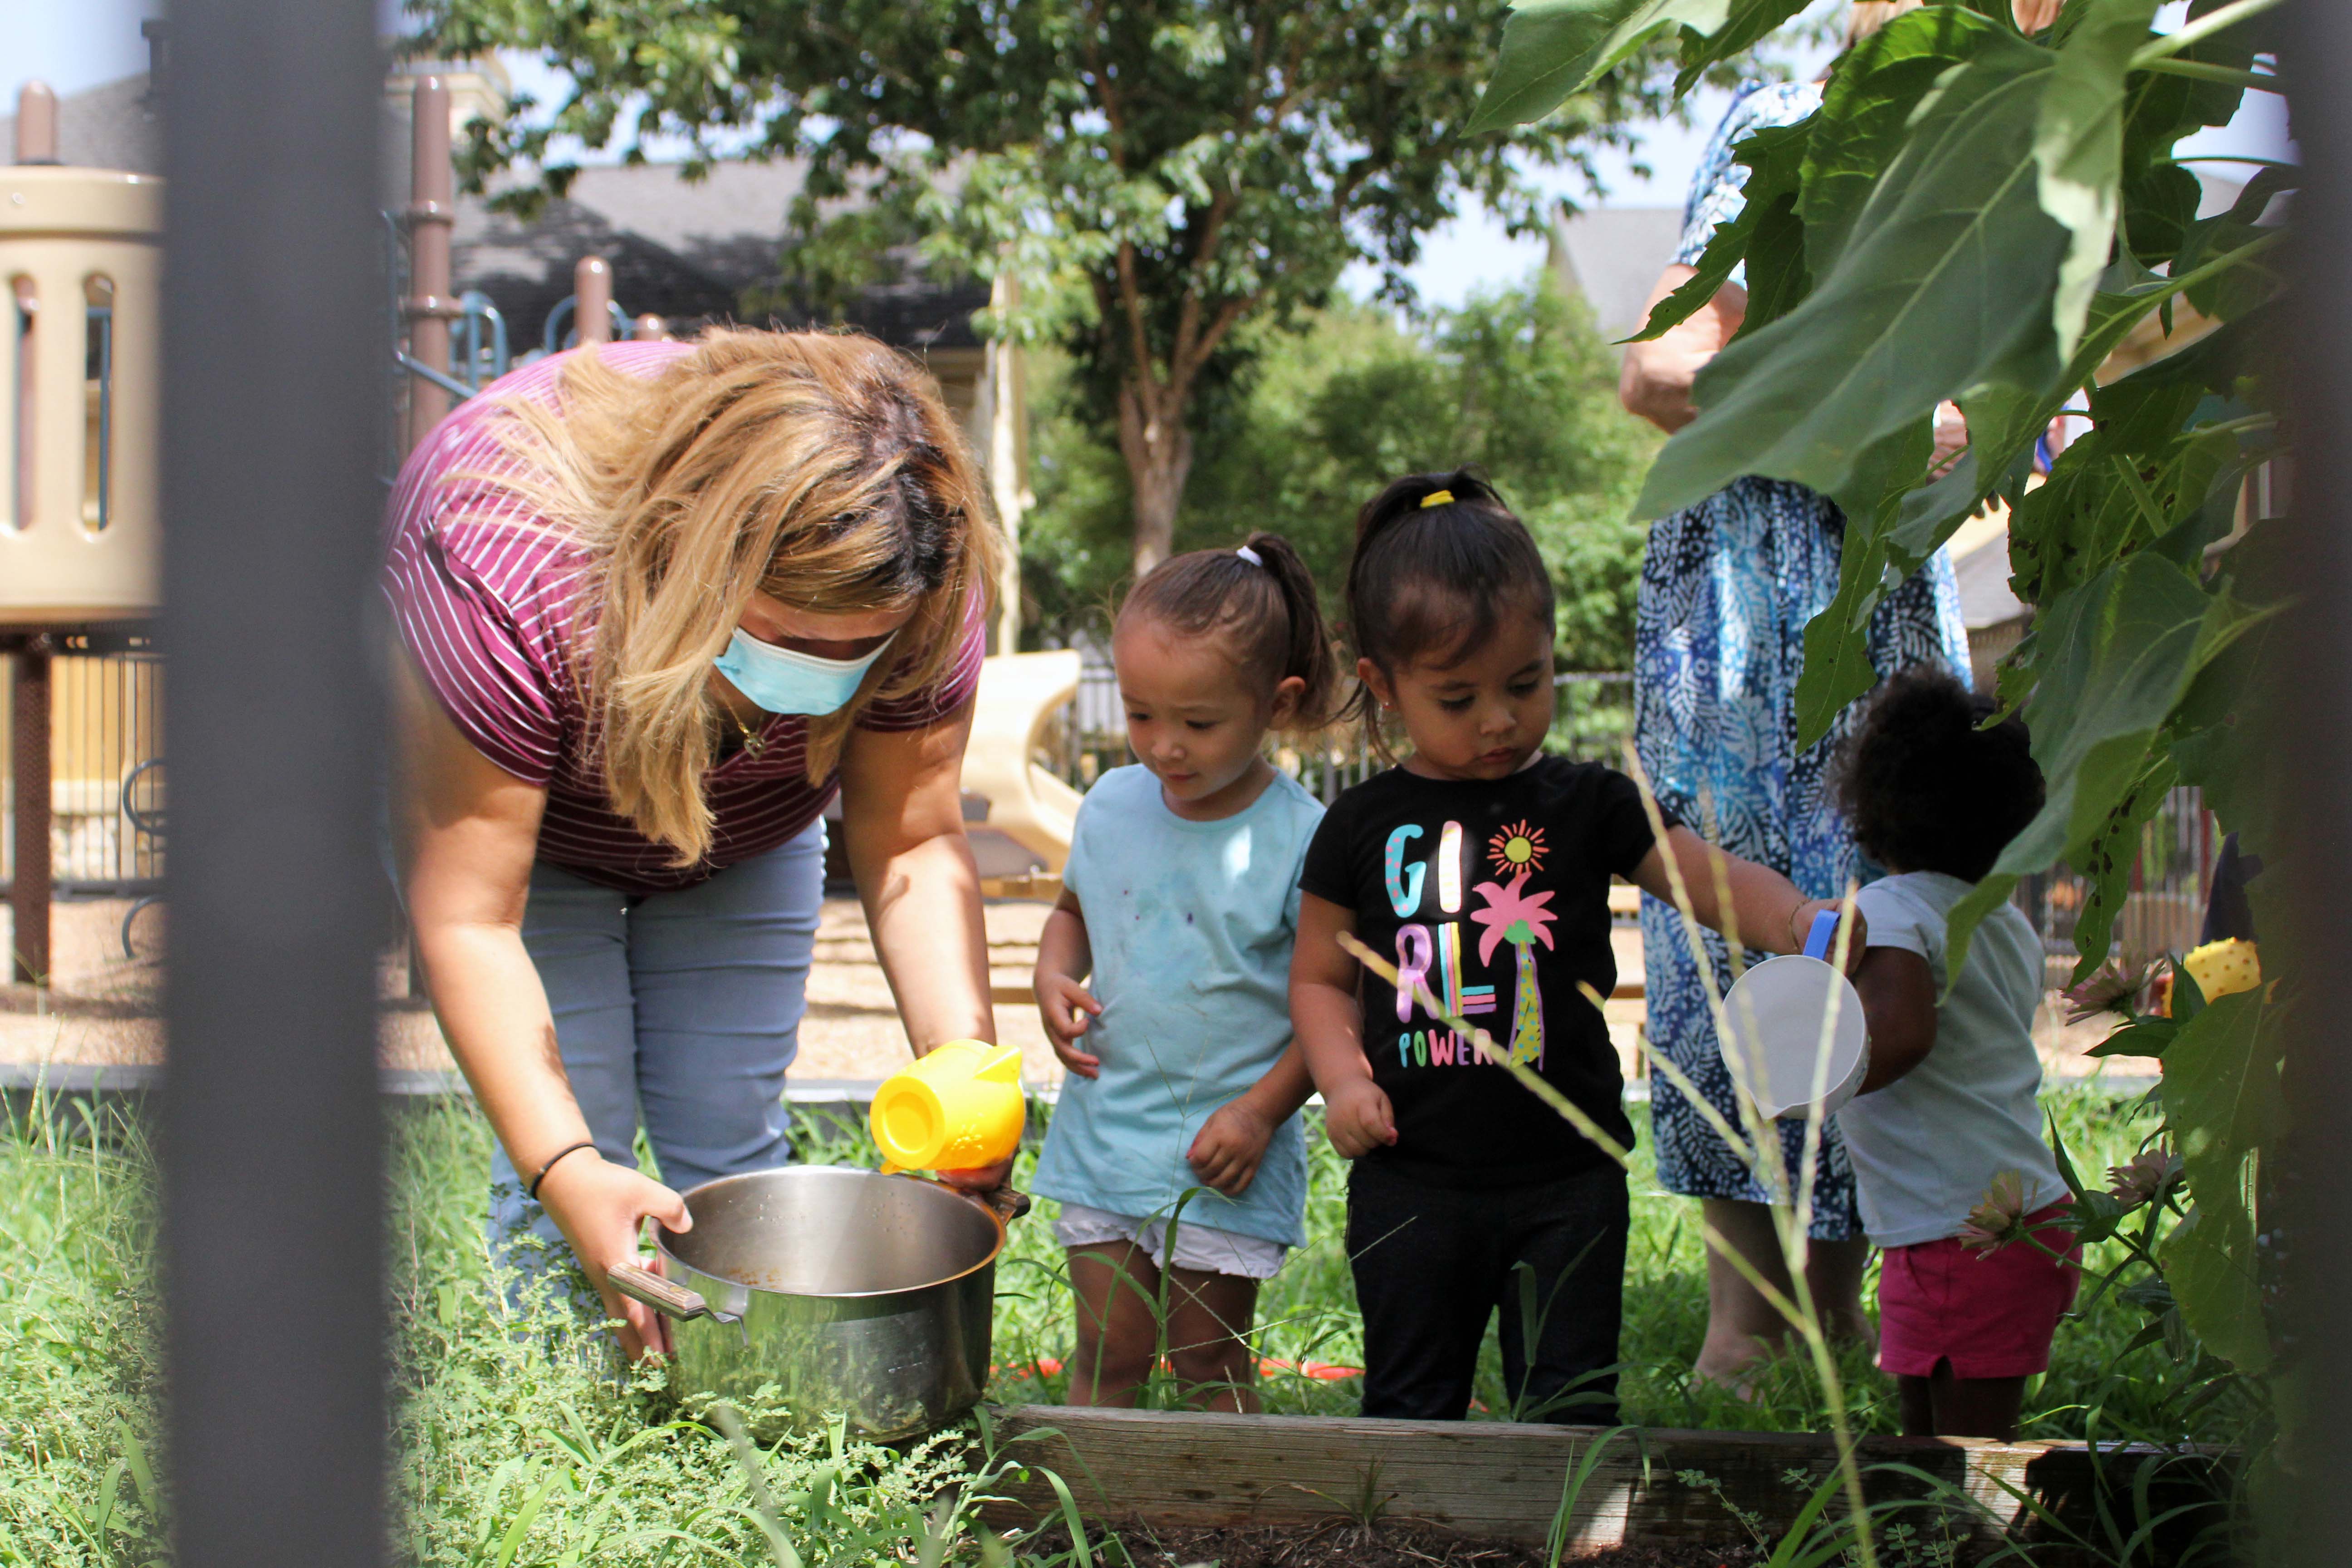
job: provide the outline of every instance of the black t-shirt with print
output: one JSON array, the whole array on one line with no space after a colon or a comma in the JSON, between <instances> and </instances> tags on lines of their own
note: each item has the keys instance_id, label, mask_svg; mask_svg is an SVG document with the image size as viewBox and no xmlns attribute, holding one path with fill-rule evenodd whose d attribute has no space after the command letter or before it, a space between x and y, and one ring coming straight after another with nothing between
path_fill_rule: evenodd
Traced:
<instances>
[{"instance_id":1,"label":"black t-shirt with print","mask_svg":"<svg viewBox=\"0 0 2352 1568\"><path fill-rule=\"evenodd\" d=\"M1408 978L1407 996L1367 969L1359 990L1366 1052L1393 1109L1399 1142L1364 1156L1433 1184L1464 1188L1552 1180L1604 1163L1608 1157L1509 1074L1430 1016L1410 994L1410 979L1420 975L1435 1000L1527 1063L1623 1145L1633 1138L1622 1105L1622 1075L1600 1010L1578 990L1580 980L1606 998L1616 982L1606 889L1612 874L1630 877L1655 842L1635 784L1607 766L1546 756L1502 781L1433 781L1396 767L1345 792L1325 815L1303 862L1302 890L1355 911L1357 937Z\"/></svg>"}]
</instances>

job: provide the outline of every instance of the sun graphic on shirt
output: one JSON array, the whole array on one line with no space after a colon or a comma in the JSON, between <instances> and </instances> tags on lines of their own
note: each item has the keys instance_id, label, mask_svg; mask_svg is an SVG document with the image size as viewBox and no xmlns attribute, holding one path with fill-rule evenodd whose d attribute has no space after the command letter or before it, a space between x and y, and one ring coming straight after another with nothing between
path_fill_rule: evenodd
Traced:
<instances>
[{"instance_id":1,"label":"sun graphic on shirt","mask_svg":"<svg viewBox=\"0 0 2352 1568\"><path fill-rule=\"evenodd\" d=\"M1489 839L1487 851L1499 876L1507 876L1520 870L1540 870L1547 852L1542 828L1532 826L1524 820L1503 827Z\"/></svg>"}]
</instances>

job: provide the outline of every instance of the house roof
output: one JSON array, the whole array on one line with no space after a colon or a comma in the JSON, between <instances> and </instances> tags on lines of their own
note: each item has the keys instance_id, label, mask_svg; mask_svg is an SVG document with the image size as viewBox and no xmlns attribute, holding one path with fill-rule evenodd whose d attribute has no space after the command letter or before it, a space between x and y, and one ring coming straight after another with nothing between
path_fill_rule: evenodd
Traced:
<instances>
[{"instance_id":1,"label":"house roof","mask_svg":"<svg viewBox=\"0 0 2352 1568\"><path fill-rule=\"evenodd\" d=\"M163 132L160 100L150 93L148 76L143 73L58 98L58 156L63 164L161 175L163 169ZM15 115L0 116L0 158L15 157Z\"/></svg>"},{"instance_id":2,"label":"house roof","mask_svg":"<svg viewBox=\"0 0 2352 1568\"><path fill-rule=\"evenodd\" d=\"M489 210L483 197L459 197L452 241L455 283L489 295L508 321L511 346L518 355L540 344L548 311L572 292L572 268L582 257L599 254L613 266L614 300L631 314L657 313L683 331L738 317L745 292L780 287L786 206L802 186L802 166L781 162L719 163L703 181L688 183L674 163L582 169L565 199L551 201L528 223ZM163 171L162 107L143 73L59 99L59 154L66 163L161 174ZM845 312L845 323L896 346L915 350L978 349L970 315L988 303L985 283L940 286L908 268L898 281L864 290ZM395 97L383 106L382 201L393 207L405 202L408 152L407 106ZM773 312L777 324L807 325L819 319L805 310ZM14 147L14 120L0 116L0 157Z\"/></svg>"},{"instance_id":3,"label":"house roof","mask_svg":"<svg viewBox=\"0 0 2352 1568\"><path fill-rule=\"evenodd\" d=\"M1610 340L1622 338L1640 327L1643 303L1679 244L1682 224L1679 207L1601 207L1577 212L1557 221L1553 232L1550 262L1560 279L1582 295L1591 306L1596 327Z\"/></svg>"},{"instance_id":4,"label":"house roof","mask_svg":"<svg viewBox=\"0 0 2352 1568\"><path fill-rule=\"evenodd\" d=\"M582 169L564 198L551 199L528 222L491 210L482 197L459 198L451 254L457 285L488 294L508 319L518 353L540 342L548 312L572 292L572 268L583 256L602 255L614 268L614 298L629 314L656 313L679 328L738 319L747 291L780 289L786 206L801 189L803 171L795 163L719 163L702 181L688 183L671 163ZM896 345L915 349L978 348L970 316L989 300L983 282L942 287L908 269L900 281L865 289L844 312L846 323ZM804 308L772 312L780 324L802 326L819 319Z\"/></svg>"}]
</instances>

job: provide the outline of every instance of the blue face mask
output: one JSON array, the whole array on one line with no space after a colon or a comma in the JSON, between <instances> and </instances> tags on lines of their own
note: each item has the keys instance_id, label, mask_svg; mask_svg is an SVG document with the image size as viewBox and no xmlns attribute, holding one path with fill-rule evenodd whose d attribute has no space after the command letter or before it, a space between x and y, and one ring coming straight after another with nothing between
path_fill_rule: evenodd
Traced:
<instances>
[{"instance_id":1,"label":"blue face mask","mask_svg":"<svg viewBox=\"0 0 2352 1568\"><path fill-rule=\"evenodd\" d=\"M895 638L895 634L869 653L854 659L831 659L782 647L754 638L738 626L727 650L715 660L715 668L759 708L770 713L816 716L834 713L849 704L866 672Z\"/></svg>"}]
</instances>

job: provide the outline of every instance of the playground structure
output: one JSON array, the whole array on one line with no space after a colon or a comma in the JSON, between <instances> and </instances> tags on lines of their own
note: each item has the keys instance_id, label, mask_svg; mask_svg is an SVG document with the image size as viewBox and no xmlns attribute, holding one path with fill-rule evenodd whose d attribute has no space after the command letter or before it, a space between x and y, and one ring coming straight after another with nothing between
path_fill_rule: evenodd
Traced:
<instances>
[{"instance_id":1,"label":"playground structure","mask_svg":"<svg viewBox=\"0 0 2352 1568\"><path fill-rule=\"evenodd\" d=\"M160 604L161 529L157 502L163 197L161 181L140 174L63 166L58 162L55 96L36 82L20 94L14 163L0 177L0 285L7 291L5 352L0 361L0 646L15 661L10 711L12 981L40 984L48 973L54 787L52 730L58 660L143 647ZM152 702L134 703L120 693L113 710L126 740L114 747L112 780L98 787L116 798L131 771L152 756L121 754L156 743ZM68 780L68 800L90 793L89 780ZM79 691L82 702L106 710L105 694Z\"/></svg>"},{"instance_id":2,"label":"playground structure","mask_svg":"<svg viewBox=\"0 0 2352 1568\"><path fill-rule=\"evenodd\" d=\"M1076 650L993 656L983 663L961 781L965 794L985 803L984 828L1010 839L1042 863L1042 872L987 879L986 889L994 896L1053 898L1058 889L1081 796L1076 789L1036 761L1055 715L1076 697L1081 677L1081 655Z\"/></svg>"},{"instance_id":3,"label":"playground structure","mask_svg":"<svg viewBox=\"0 0 2352 1568\"><path fill-rule=\"evenodd\" d=\"M162 523L158 502L163 180L152 174L59 164L55 95L36 82L20 92L14 163L0 174L0 289L7 297L0 378L0 649L15 667L5 725L9 758L11 981L42 985L50 973L49 904L56 890L121 894L152 904L160 890L163 807L160 661L151 631L161 606ZM507 322L487 295L454 289L450 243L456 215L449 88L430 74L413 86L410 201L387 219L389 374L398 381L382 477L440 419L516 363ZM1000 834L1047 873L992 878L992 895L1051 897L1066 851L1077 794L1031 760L1055 710L1076 691L1077 654L999 656L987 661L965 781L982 834ZM615 300L608 261L589 255L573 268L574 294L549 315L539 349L669 336L660 316L630 316ZM975 443L994 460L1017 462L1022 445L1001 396L975 408ZM1017 478L992 479L1000 507L1021 505ZM1018 623L1007 614L992 629L1010 647ZM68 875L56 876L61 845Z\"/></svg>"}]
</instances>

